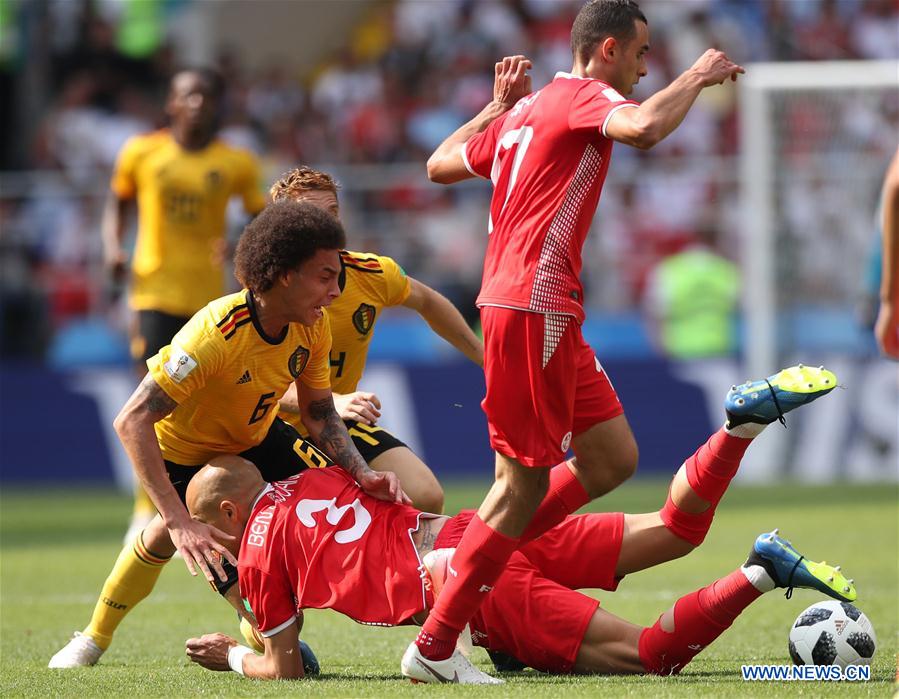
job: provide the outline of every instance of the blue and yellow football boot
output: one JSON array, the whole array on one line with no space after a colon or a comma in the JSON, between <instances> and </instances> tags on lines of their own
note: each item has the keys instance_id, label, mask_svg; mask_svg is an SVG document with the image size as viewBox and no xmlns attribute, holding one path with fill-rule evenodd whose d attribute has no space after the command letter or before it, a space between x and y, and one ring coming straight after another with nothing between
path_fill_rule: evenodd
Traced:
<instances>
[{"instance_id":1,"label":"blue and yellow football boot","mask_svg":"<svg viewBox=\"0 0 899 699\"><path fill-rule=\"evenodd\" d=\"M726 396L725 407L729 429L745 423L768 424L778 420L785 425L784 415L797 407L811 402L833 390L837 385L837 380L834 374L823 367L808 367L801 364L785 369L768 378L754 381L750 380L741 385L732 387Z\"/></svg>"},{"instance_id":2,"label":"blue and yellow football boot","mask_svg":"<svg viewBox=\"0 0 899 699\"><path fill-rule=\"evenodd\" d=\"M830 566L825 562L817 563L806 558L793 548L790 542L780 537L777 528L771 532L758 535L745 565L758 565L764 568L778 588L787 588L786 598L791 597L793 588L800 588L817 590L840 601L853 602L857 597L854 580L845 578L839 566Z\"/></svg>"}]
</instances>

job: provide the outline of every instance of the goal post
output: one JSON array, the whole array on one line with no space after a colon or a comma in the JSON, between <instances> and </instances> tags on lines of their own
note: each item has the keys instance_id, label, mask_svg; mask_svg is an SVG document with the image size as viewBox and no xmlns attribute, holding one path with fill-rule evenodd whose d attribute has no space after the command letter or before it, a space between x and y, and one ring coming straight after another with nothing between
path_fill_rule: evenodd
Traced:
<instances>
[{"instance_id":1,"label":"goal post","mask_svg":"<svg viewBox=\"0 0 899 699\"><path fill-rule=\"evenodd\" d=\"M761 377L796 361L826 361L849 366L862 360L846 339L854 328L851 310L861 290L861 271L874 243L876 209L883 173L899 141L896 119L899 114L899 61L790 62L749 64L738 82L741 151L739 167L744 285L744 367L748 376ZM806 440L797 437L794 431L773 430L753 448L746 480L770 481L788 474L802 479L816 468ZM847 421L819 410L817 429L834 434ZM811 353L809 333L818 333Z\"/></svg>"},{"instance_id":2,"label":"goal post","mask_svg":"<svg viewBox=\"0 0 899 699\"><path fill-rule=\"evenodd\" d=\"M746 367L752 376L763 375L779 364L777 328L778 295L776 251L780 214L777 207L779 177L784 171L778 147L778 136L782 128L774 112L775 102L797 94L840 95L846 101L860 94L876 98L899 94L899 61L877 61L788 62L749 64L745 75L740 77L741 193L743 212L743 241ZM883 162L869 162L863 179L869 180L882 170ZM869 220L873 213L859 210L856 214ZM830 175L851 176L851 173L831 173ZM859 159L864 159L867 153L858 153Z\"/></svg>"}]
</instances>

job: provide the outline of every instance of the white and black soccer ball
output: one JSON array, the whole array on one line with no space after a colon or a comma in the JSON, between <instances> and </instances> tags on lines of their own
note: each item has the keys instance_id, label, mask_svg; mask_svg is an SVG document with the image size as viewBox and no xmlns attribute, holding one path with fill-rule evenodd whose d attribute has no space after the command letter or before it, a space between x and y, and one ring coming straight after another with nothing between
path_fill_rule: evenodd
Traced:
<instances>
[{"instance_id":1,"label":"white and black soccer ball","mask_svg":"<svg viewBox=\"0 0 899 699\"><path fill-rule=\"evenodd\" d=\"M789 638L789 653L795 665L837 665L843 668L849 665L869 665L874 655L877 641L873 627L868 617L852 604L831 600L815 603L802 612L791 627Z\"/></svg>"}]
</instances>

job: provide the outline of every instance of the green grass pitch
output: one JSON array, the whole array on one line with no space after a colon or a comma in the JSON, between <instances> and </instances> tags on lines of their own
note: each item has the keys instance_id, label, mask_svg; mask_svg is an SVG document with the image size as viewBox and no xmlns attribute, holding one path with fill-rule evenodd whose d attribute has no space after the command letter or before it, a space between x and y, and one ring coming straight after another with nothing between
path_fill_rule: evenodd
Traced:
<instances>
[{"instance_id":1,"label":"green grass pitch","mask_svg":"<svg viewBox=\"0 0 899 699\"><path fill-rule=\"evenodd\" d=\"M812 559L838 562L859 587L858 605L871 618L879 638L871 682L829 686L819 682L745 683L740 678L741 663L788 663L787 633L798 612L824 596L800 589L789 601L778 591L765 596L677 677L552 677L532 672L506 676L507 684L492 688L414 686L399 678L399 659L414 630L365 628L331 612L307 612L304 635L322 662L322 677L298 683L254 682L230 673L211 673L186 661L184 639L216 630L237 636L235 617L202 580L189 578L182 561L173 561L164 572L154 593L127 618L98 667L69 671L49 671L45 664L74 631L85 626L100 586L118 552L130 504L122 495L106 490L34 491L5 490L0 501L0 693L4 696L298 696L371 697L423 695L556 697L561 696L761 696L890 695L896 675L899 592L897 569L899 499L896 486L840 486L817 488L784 485L774 488L733 488L722 504L707 542L687 558L627 578L616 593L600 595L606 609L641 624L651 624L677 597L724 575L742 562L756 534L777 527ZM602 509L635 512L658 509L664 496L666 483L639 481L627 484L601 502ZM457 484L448 487L447 512L478 504L487 485ZM475 661L486 670L491 667L485 653L475 650Z\"/></svg>"}]
</instances>

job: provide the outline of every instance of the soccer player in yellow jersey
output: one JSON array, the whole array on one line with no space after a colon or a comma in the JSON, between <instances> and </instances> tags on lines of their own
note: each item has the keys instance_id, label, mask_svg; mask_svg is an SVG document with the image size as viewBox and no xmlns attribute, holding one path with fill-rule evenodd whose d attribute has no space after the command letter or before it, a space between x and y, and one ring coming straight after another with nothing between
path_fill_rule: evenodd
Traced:
<instances>
[{"instance_id":1,"label":"soccer player in yellow jersey","mask_svg":"<svg viewBox=\"0 0 899 699\"><path fill-rule=\"evenodd\" d=\"M235 558L222 543L233 537L191 518L183 504L187 486L194 474L214 455L239 453L255 464L266 481L280 480L306 468L340 464L370 495L397 502L409 502L393 473L371 471L359 453L333 405L329 375L330 327L323 309L339 296L340 252L346 241L339 221L315 206L287 201L270 205L247 227L237 246L235 273L246 289L206 304L148 363L149 372L113 423L139 478L160 513L120 554L98 600L90 624L50 660L51 669L94 665L111 642L114 631L131 608L150 593L164 564L179 550L193 576L199 568L224 596L236 580L236 569L221 563L237 564ZM276 416L278 400L293 383L298 405L314 446Z\"/></svg>"},{"instance_id":2,"label":"soccer player in yellow jersey","mask_svg":"<svg viewBox=\"0 0 899 699\"><path fill-rule=\"evenodd\" d=\"M166 111L170 119L170 128L131 138L120 152L112 179L102 228L105 264L116 282L125 279L127 255L122 245L130 212L137 204L138 230L131 268L129 302L135 312L132 351L140 377L145 373L144 363L169 341L199 308L225 293L226 207L232 196L240 196L246 213L256 215L267 203L260 187L258 162L251 152L229 146L215 137L220 119L223 82L214 70L192 69L178 72L171 81ZM132 526L142 527L156 512L145 493L137 491Z\"/></svg>"},{"instance_id":3,"label":"soccer player in yellow jersey","mask_svg":"<svg viewBox=\"0 0 899 699\"><path fill-rule=\"evenodd\" d=\"M375 324L383 308L402 305L418 312L434 331L478 365L483 365L483 346L450 301L426 285L408 276L392 258L374 254L342 250L341 254L340 295L329 307L332 341L330 356L331 382L335 403L357 448L371 468L377 471L388 470L397 474L404 490L418 509L441 514L443 507L443 492L438 481L426 464L399 439L376 424L380 414L380 402L376 394L356 390L362 377ZM326 173L303 166L284 174L269 190L273 201L291 200L316 205L339 219L338 184ZM282 417L305 434L291 389L281 402Z\"/></svg>"}]
</instances>

